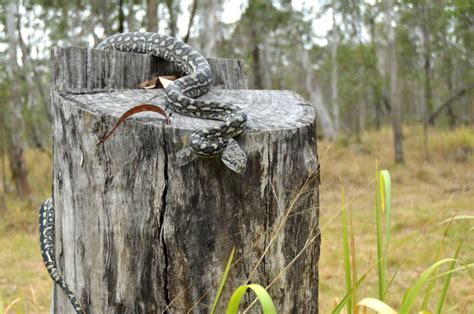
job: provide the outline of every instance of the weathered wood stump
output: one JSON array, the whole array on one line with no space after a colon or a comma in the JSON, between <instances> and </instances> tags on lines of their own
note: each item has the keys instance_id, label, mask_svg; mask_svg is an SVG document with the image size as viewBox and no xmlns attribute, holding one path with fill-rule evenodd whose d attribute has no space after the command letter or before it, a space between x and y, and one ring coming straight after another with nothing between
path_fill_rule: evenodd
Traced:
<instances>
[{"instance_id":1,"label":"weathered wood stump","mask_svg":"<svg viewBox=\"0 0 474 314\"><path fill-rule=\"evenodd\" d=\"M216 313L223 312L233 290L247 281L272 286L268 289L280 313L316 313L318 301L318 262L319 256L318 185L315 119L312 107L294 92L248 90L242 62L237 60L209 59L216 78L214 88L202 98L236 103L246 111L249 118L248 131L236 139L248 155L247 172L240 176L226 168L218 158L200 159L181 167L177 167L176 154L185 144L194 129L216 124L218 122L173 114L168 125L161 116L151 113L142 113L127 120L105 144L96 146L97 142L112 126L123 112L157 94L152 104L164 104L163 91L133 89L139 83L157 74L172 74L173 67L153 57L136 54L74 48L54 48L52 97L54 117L54 205L56 209L56 252L60 270L89 313L184 313L189 310L198 313L207 313L211 305L231 249L236 248L235 265L232 269ZM62 290L55 288L53 307L57 313L71 312L72 308ZM254 299L250 295L246 300L247 305Z\"/></svg>"}]
</instances>

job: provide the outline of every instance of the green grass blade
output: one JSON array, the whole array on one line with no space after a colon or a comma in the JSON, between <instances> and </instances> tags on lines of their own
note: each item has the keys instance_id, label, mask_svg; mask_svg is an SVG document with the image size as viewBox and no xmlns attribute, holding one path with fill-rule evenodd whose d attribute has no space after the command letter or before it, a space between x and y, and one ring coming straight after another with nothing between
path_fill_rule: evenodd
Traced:
<instances>
[{"instance_id":1,"label":"green grass blade","mask_svg":"<svg viewBox=\"0 0 474 314\"><path fill-rule=\"evenodd\" d=\"M423 286L430 278L432 273L442 265L453 261L453 259L443 259L433 264L421 274L420 278L416 281L414 285L406 291L400 311L400 314L406 314L410 313L410 310L413 305Z\"/></svg>"},{"instance_id":2,"label":"green grass blade","mask_svg":"<svg viewBox=\"0 0 474 314\"><path fill-rule=\"evenodd\" d=\"M385 249L388 253L389 247L390 236L391 216L391 180L389 172L386 170L380 170L380 186L382 194L381 193L382 207L383 211L386 217L386 230Z\"/></svg>"},{"instance_id":3,"label":"green grass blade","mask_svg":"<svg viewBox=\"0 0 474 314\"><path fill-rule=\"evenodd\" d=\"M468 275L472 281L473 279L474 281L474 271L470 270L473 269L474 269L474 263L470 263L468 264L461 262L460 263L464 266L457 267L451 270L446 271L431 277L430 278L429 280L435 279L449 275L459 271L463 270L467 271ZM459 261L460 260L456 261L459 262Z\"/></svg>"},{"instance_id":4,"label":"green grass blade","mask_svg":"<svg viewBox=\"0 0 474 314\"><path fill-rule=\"evenodd\" d=\"M334 309L332 312L332 314L339 314L350 299L351 299L352 295L352 291L353 290L349 291ZM356 285L353 286L352 289L358 289L363 282L365 282L366 278L367 278L368 272L367 272L357 281Z\"/></svg>"},{"instance_id":5,"label":"green grass blade","mask_svg":"<svg viewBox=\"0 0 474 314\"><path fill-rule=\"evenodd\" d=\"M385 248L384 252L389 252L390 233L391 221L391 180L390 175L388 170L381 170L379 174L380 186L380 194L382 211L385 215L385 230L386 228L385 237ZM383 296L385 296L388 288L387 283L387 257L384 253L383 264L383 286L380 288L383 289Z\"/></svg>"},{"instance_id":6,"label":"green grass blade","mask_svg":"<svg viewBox=\"0 0 474 314\"><path fill-rule=\"evenodd\" d=\"M342 236L343 244L343 251L344 265L345 275L346 293L352 292L351 273L350 253L349 242L348 228L347 217L347 211L345 207L345 196L344 189L341 183L341 215L343 231L343 238ZM352 313L352 295L347 304L347 313L350 314Z\"/></svg>"},{"instance_id":7,"label":"green grass blade","mask_svg":"<svg viewBox=\"0 0 474 314\"><path fill-rule=\"evenodd\" d=\"M382 190L381 186L380 177L376 171L376 232L377 254L378 282L379 300L384 301L384 299L386 288L386 275L385 266L384 245L384 241L382 233L382 217L383 213L382 202ZM378 171L378 166L376 166L376 170Z\"/></svg>"},{"instance_id":8,"label":"green grass blade","mask_svg":"<svg viewBox=\"0 0 474 314\"><path fill-rule=\"evenodd\" d=\"M230 271L235 252L235 247L233 247L233 248L227 262L224 272L222 276L221 282L215 298L210 312L212 314L214 313L221 295L227 279L228 275Z\"/></svg>"},{"instance_id":9,"label":"green grass blade","mask_svg":"<svg viewBox=\"0 0 474 314\"><path fill-rule=\"evenodd\" d=\"M442 311L446 297L452 275L452 273L448 273L446 277L439 297L438 302L436 309L436 313L440 314ZM472 228L468 230L468 231L460 242L455 252L453 259L454 259L449 266L449 271L453 271L456 264L457 259L463 244L465 240L474 229L474 228Z\"/></svg>"},{"instance_id":10,"label":"green grass blade","mask_svg":"<svg viewBox=\"0 0 474 314\"><path fill-rule=\"evenodd\" d=\"M352 211L350 209L348 212L349 216L350 226L350 240L351 262L351 269L352 285L353 287L357 283L358 277L356 253L356 246L355 242L354 231L352 215ZM358 289L353 289L352 292L352 303L354 306L354 313L357 313L357 310L355 309L358 299Z\"/></svg>"},{"instance_id":11,"label":"green grass blade","mask_svg":"<svg viewBox=\"0 0 474 314\"><path fill-rule=\"evenodd\" d=\"M261 304L263 314L277 314L276 309L270 296L266 290L261 286L257 284L251 284L249 285L245 285L241 286L235 290L229 302L227 309L226 314L237 314L239 310L239 306L243 297L248 289L253 290Z\"/></svg>"},{"instance_id":12,"label":"green grass blade","mask_svg":"<svg viewBox=\"0 0 474 314\"><path fill-rule=\"evenodd\" d=\"M434 286L436 282L436 280L430 280L427 288L425 294L422 305L422 311L428 311L429 300L430 300ZM435 260L440 260L445 250L447 236L451 226L452 226L453 220L451 220L451 221L446 228ZM438 272L438 268L435 272L437 274Z\"/></svg>"}]
</instances>

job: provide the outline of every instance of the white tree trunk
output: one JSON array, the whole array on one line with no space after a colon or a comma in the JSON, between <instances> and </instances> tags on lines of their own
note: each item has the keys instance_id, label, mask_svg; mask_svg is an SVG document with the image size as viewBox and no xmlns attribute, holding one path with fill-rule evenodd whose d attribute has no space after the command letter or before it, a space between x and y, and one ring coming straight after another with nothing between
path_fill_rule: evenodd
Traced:
<instances>
[{"instance_id":1,"label":"white tree trunk","mask_svg":"<svg viewBox=\"0 0 474 314\"><path fill-rule=\"evenodd\" d=\"M321 126L325 136L331 139L336 136L336 131L333 122L323 101L321 90L315 81L311 63L308 52L301 43L299 47L302 63L304 74L304 85L306 90L310 96L310 101L315 109L317 116L321 122Z\"/></svg>"},{"instance_id":2,"label":"white tree trunk","mask_svg":"<svg viewBox=\"0 0 474 314\"><path fill-rule=\"evenodd\" d=\"M219 12L221 4L221 0L207 0L201 10L200 14L203 21L203 45L201 51L205 57L216 57L217 53L217 45L218 39L221 33L219 27Z\"/></svg>"}]
</instances>

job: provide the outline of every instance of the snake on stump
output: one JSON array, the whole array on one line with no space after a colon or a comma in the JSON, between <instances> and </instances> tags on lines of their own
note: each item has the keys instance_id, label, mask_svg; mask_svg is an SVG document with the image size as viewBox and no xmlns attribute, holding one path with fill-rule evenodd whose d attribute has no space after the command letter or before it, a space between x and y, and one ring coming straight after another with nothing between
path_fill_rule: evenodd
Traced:
<instances>
[{"instance_id":1,"label":"snake on stump","mask_svg":"<svg viewBox=\"0 0 474 314\"><path fill-rule=\"evenodd\" d=\"M177 153L178 166L184 165L199 157L212 157L220 154L222 162L231 170L240 174L245 172L247 159L246 154L233 138L246 130L247 116L240 107L233 104L213 101L203 101L196 98L208 92L213 79L210 67L206 59L197 51L185 43L173 37L150 32L131 32L110 36L97 46L97 49L108 49L126 52L150 54L168 61L176 65L185 75L171 83L165 90L165 99L168 107L174 112L188 116L223 121L216 126L198 130L191 134L188 145ZM84 309L71 289L59 272L55 257L55 214L52 199L48 199L40 206L39 217L40 247L43 260L50 275L54 282L60 286L66 294L76 313L85 313Z\"/></svg>"}]
</instances>

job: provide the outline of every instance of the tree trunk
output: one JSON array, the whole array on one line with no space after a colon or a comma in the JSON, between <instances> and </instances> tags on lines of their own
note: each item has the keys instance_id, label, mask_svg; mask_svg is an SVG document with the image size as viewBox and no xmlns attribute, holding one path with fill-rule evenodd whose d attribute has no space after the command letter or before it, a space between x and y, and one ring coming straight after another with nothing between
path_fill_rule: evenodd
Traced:
<instances>
[{"instance_id":1,"label":"tree trunk","mask_svg":"<svg viewBox=\"0 0 474 314\"><path fill-rule=\"evenodd\" d=\"M6 26L9 46L8 47L9 58L8 61L8 70L9 74L12 79L10 98L8 102L11 118L9 122L8 133L8 155L12 178L18 195L24 197L29 194L31 190L27 179L28 172L24 158L24 141L22 136L24 131L24 120L22 114L22 102L18 85L15 83L19 75L19 67L17 61L17 48L18 42L17 37L15 20L18 14L16 1L10 1L7 6Z\"/></svg>"},{"instance_id":2,"label":"tree trunk","mask_svg":"<svg viewBox=\"0 0 474 314\"><path fill-rule=\"evenodd\" d=\"M449 95L452 95L454 91L453 73L454 73L453 65L449 51L449 44L447 38L446 30L445 30L442 37L443 41L443 60L447 69L447 73L445 73L446 78L446 82ZM454 129L456 122L456 116L453 109L451 104L447 105L448 121L450 129Z\"/></svg>"},{"instance_id":3,"label":"tree trunk","mask_svg":"<svg viewBox=\"0 0 474 314\"><path fill-rule=\"evenodd\" d=\"M169 14L169 18L168 23L169 28L170 36L176 37L177 31L177 16L179 12L177 12L179 9L179 2L177 3L173 0L166 0L166 3Z\"/></svg>"},{"instance_id":4,"label":"tree trunk","mask_svg":"<svg viewBox=\"0 0 474 314\"><path fill-rule=\"evenodd\" d=\"M401 125L401 105L398 93L398 76L397 56L395 32L392 23L392 15L393 9L392 4L392 0L384 0L384 4L386 17L386 23L388 47L387 56L388 60L389 90L389 102L391 106L392 123L393 129L395 161L398 163L404 163L403 143Z\"/></svg>"},{"instance_id":5,"label":"tree trunk","mask_svg":"<svg viewBox=\"0 0 474 314\"><path fill-rule=\"evenodd\" d=\"M380 78L378 67L378 61L376 47L375 17L374 10L372 7L369 7L368 14L368 20L370 32L370 47L371 59L370 68L372 76L370 81L371 85L372 95L375 112L375 125L377 130L380 130L382 122L383 110L382 104L383 100L383 96L381 91L379 82Z\"/></svg>"},{"instance_id":6,"label":"tree trunk","mask_svg":"<svg viewBox=\"0 0 474 314\"><path fill-rule=\"evenodd\" d=\"M332 18L333 24L332 33L331 56L332 65L331 74L331 103L333 111L334 126L337 131L340 127L339 107L338 98L338 59L337 55L338 53L339 37L339 33L335 18L336 6L334 0L333 5L333 11Z\"/></svg>"},{"instance_id":7,"label":"tree trunk","mask_svg":"<svg viewBox=\"0 0 474 314\"><path fill-rule=\"evenodd\" d=\"M147 0L147 18L148 24L147 22L148 29L146 30L150 32L154 32L158 31L158 5L157 0Z\"/></svg>"},{"instance_id":8,"label":"tree trunk","mask_svg":"<svg viewBox=\"0 0 474 314\"><path fill-rule=\"evenodd\" d=\"M50 123L52 120L51 113L49 107L49 98L43 88L40 75L38 73L30 57L30 51L23 40L21 32L22 28L20 15L17 20L18 48L19 46L21 52L22 68L17 72L22 79L22 81L27 83L27 95L26 97L27 109L32 117L39 111L35 110L38 103L42 103ZM37 120L30 121L27 125L27 132L35 147L36 148L46 153L50 153L44 146L43 141ZM35 94L36 90L38 93L38 98Z\"/></svg>"},{"instance_id":9,"label":"tree trunk","mask_svg":"<svg viewBox=\"0 0 474 314\"><path fill-rule=\"evenodd\" d=\"M201 11L200 13L203 20L203 24L204 32L203 40L202 52L205 57L215 57L217 52L217 44L220 33L218 15L219 10L221 5L220 0L207 0L205 6L201 7Z\"/></svg>"},{"instance_id":10,"label":"tree trunk","mask_svg":"<svg viewBox=\"0 0 474 314\"><path fill-rule=\"evenodd\" d=\"M231 249L236 248L235 264L230 273L216 312L223 313L233 290L248 281L267 286L304 247L303 253L269 290L279 311L283 313L296 312L317 313L319 238L318 213L318 181L314 112L310 105L295 93L287 91L248 91L242 62L234 60L211 59L210 63L215 74L214 87L203 99L237 103L249 114L248 132L236 138L248 155L247 172L238 176L226 168L218 158L199 159L180 168L176 162L176 154L186 143L193 129L216 125L216 121L192 118L174 113L169 125L160 117L147 113L133 117L103 145L95 146L98 141L124 111L154 95L160 95L151 103L164 104L163 90L127 90L150 77L152 73L163 75L173 73L173 67L152 57L135 54L75 48L53 50L54 159L53 170L56 217L56 251L60 268L88 313L170 312L175 313L208 313ZM63 291L57 288L54 295L54 310L58 312L72 312ZM260 265L255 266L268 244L269 249ZM244 303L248 306L253 298L247 298ZM277 232L280 221L285 225ZM270 245L273 233L276 240ZM220 87L241 89L228 90Z\"/></svg>"},{"instance_id":11,"label":"tree trunk","mask_svg":"<svg viewBox=\"0 0 474 314\"><path fill-rule=\"evenodd\" d=\"M124 0L119 0L118 11L118 31L119 33L123 33L124 31L124 24L125 20L123 7L124 3Z\"/></svg>"},{"instance_id":12,"label":"tree trunk","mask_svg":"<svg viewBox=\"0 0 474 314\"><path fill-rule=\"evenodd\" d=\"M113 34L112 30L112 26L113 22L111 19L111 11L110 13L111 7L110 0L100 0L102 1L97 1L96 4L98 7L100 19L100 22L104 29L104 33L105 37L109 36Z\"/></svg>"},{"instance_id":13,"label":"tree trunk","mask_svg":"<svg viewBox=\"0 0 474 314\"><path fill-rule=\"evenodd\" d=\"M196 13L198 5L198 0L193 0L193 2L189 20L188 25L187 31L183 41L187 43L189 42L189 40L191 32L194 22L194 20Z\"/></svg>"},{"instance_id":14,"label":"tree trunk","mask_svg":"<svg viewBox=\"0 0 474 314\"><path fill-rule=\"evenodd\" d=\"M133 5L133 0L131 3L129 2L127 7L128 11L126 16L127 26L128 31L132 31L138 29L140 25L136 19L135 16L135 9ZM147 20L145 24L146 25L148 26L148 13L149 9L148 2L147 3ZM147 29L148 31L152 31L151 29ZM138 27L137 25L138 23Z\"/></svg>"},{"instance_id":15,"label":"tree trunk","mask_svg":"<svg viewBox=\"0 0 474 314\"><path fill-rule=\"evenodd\" d=\"M319 87L316 83L314 77L311 64L307 50L304 48L302 42L299 47L302 63L304 78L304 86L310 97L311 102L314 107L318 117L321 123L321 127L325 136L330 139L336 138L336 131L333 122L323 101L321 91Z\"/></svg>"}]
</instances>

